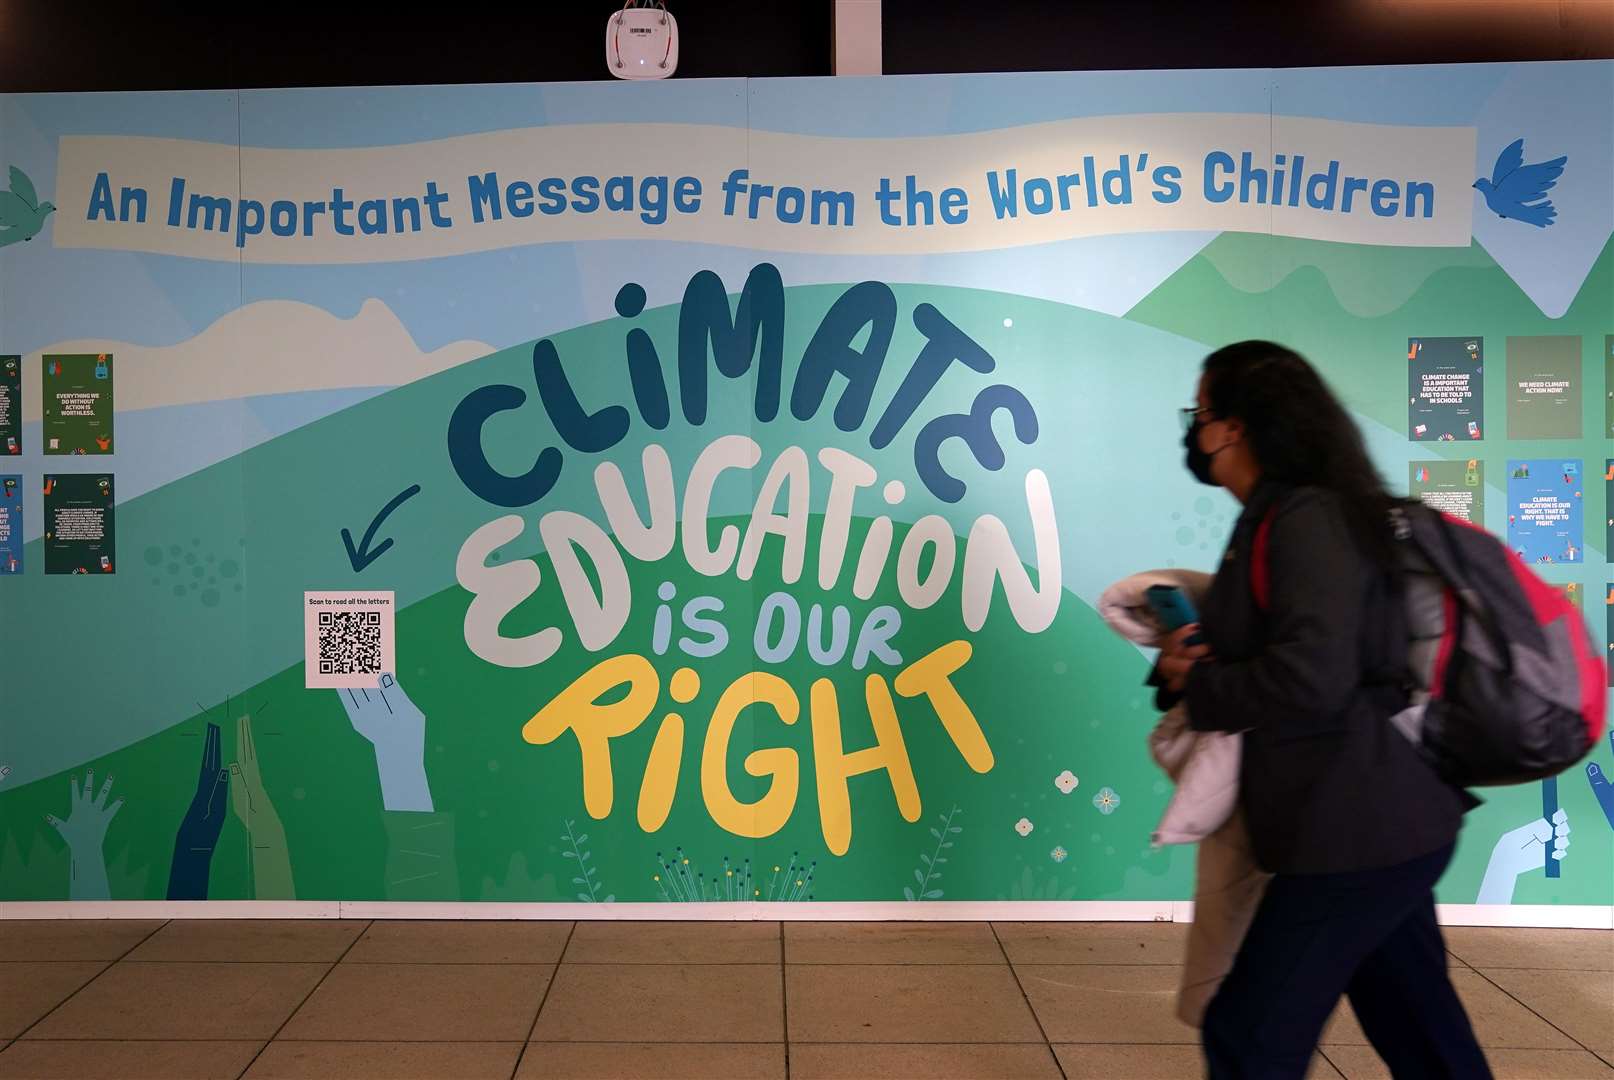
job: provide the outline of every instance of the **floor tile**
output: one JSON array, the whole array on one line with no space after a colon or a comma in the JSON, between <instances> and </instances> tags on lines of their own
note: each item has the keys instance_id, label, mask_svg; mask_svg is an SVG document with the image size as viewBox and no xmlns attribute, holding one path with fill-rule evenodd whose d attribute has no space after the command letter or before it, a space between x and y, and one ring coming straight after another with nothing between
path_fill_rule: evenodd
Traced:
<instances>
[{"instance_id":1,"label":"floor tile","mask_svg":"<svg viewBox=\"0 0 1614 1080\"><path fill-rule=\"evenodd\" d=\"M573 925L569 922L525 921L403 921L379 920L371 924L345 959L352 963L488 963L554 964L558 962Z\"/></svg>"},{"instance_id":2,"label":"floor tile","mask_svg":"<svg viewBox=\"0 0 1614 1080\"><path fill-rule=\"evenodd\" d=\"M329 964L245 964L124 961L111 967L29 1033L29 1038L146 1039L269 1039L326 972Z\"/></svg>"},{"instance_id":3,"label":"floor tile","mask_svg":"<svg viewBox=\"0 0 1614 1080\"><path fill-rule=\"evenodd\" d=\"M106 968L105 962L87 962L39 963L28 962L0 963L0 1038L14 1038L62 1002Z\"/></svg>"},{"instance_id":4,"label":"floor tile","mask_svg":"<svg viewBox=\"0 0 1614 1080\"><path fill-rule=\"evenodd\" d=\"M328 919L272 920L193 920L173 920L131 952L128 959L139 961L240 962L335 962L363 931L365 922Z\"/></svg>"},{"instance_id":5,"label":"floor tile","mask_svg":"<svg viewBox=\"0 0 1614 1080\"><path fill-rule=\"evenodd\" d=\"M780 925L772 922L633 922L603 921L578 923L565 957L568 963L673 964L777 964L780 960Z\"/></svg>"},{"instance_id":6,"label":"floor tile","mask_svg":"<svg viewBox=\"0 0 1614 1080\"><path fill-rule=\"evenodd\" d=\"M1464 1005L1480 1045L1487 1048L1496 1047L1574 1049L1574 1042L1475 972L1453 969L1451 979ZM1320 1039L1323 1044L1365 1045L1367 1041L1347 1001L1342 1001ZM1541 975L1573 977L1598 973L1552 972ZM1526 975L1538 973L1517 972Z\"/></svg>"},{"instance_id":7,"label":"floor tile","mask_svg":"<svg viewBox=\"0 0 1614 1080\"><path fill-rule=\"evenodd\" d=\"M1199 1046L1160 1044L1061 1044L1054 1047L1068 1080L1180 1080L1203 1075L1203 1060ZM1315 1055L1305 1080L1340 1080L1340 1073L1321 1054Z\"/></svg>"},{"instance_id":8,"label":"floor tile","mask_svg":"<svg viewBox=\"0 0 1614 1080\"><path fill-rule=\"evenodd\" d=\"M1614 934L1606 930L1571 929L1522 929L1505 927L1445 927L1443 931L1449 952L1472 968L1570 969L1614 971Z\"/></svg>"},{"instance_id":9,"label":"floor tile","mask_svg":"<svg viewBox=\"0 0 1614 1080\"><path fill-rule=\"evenodd\" d=\"M235 1080L264 1044L260 1041L178 1041L22 1040L0 1054L0 1080L27 1078L34 1080L198 1080Z\"/></svg>"},{"instance_id":10,"label":"floor tile","mask_svg":"<svg viewBox=\"0 0 1614 1080\"><path fill-rule=\"evenodd\" d=\"M81 961L118 959L164 924L162 920L0 920L0 961Z\"/></svg>"},{"instance_id":11,"label":"floor tile","mask_svg":"<svg viewBox=\"0 0 1614 1080\"><path fill-rule=\"evenodd\" d=\"M348 1080L379 1080L403 1077L430 1077L434 1080L508 1080L523 1045L519 1042L318 1042L278 1040L270 1044L245 1075L245 1080L324 1080L335 1076Z\"/></svg>"},{"instance_id":12,"label":"floor tile","mask_svg":"<svg viewBox=\"0 0 1614 1080\"><path fill-rule=\"evenodd\" d=\"M787 923L784 927L786 964L998 964L1007 962L989 923L900 922L896 923Z\"/></svg>"},{"instance_id":13,"label":"floor tile","mask_svg":"<svg viewBox=\"0 0 1614 1080\"><path fill-rule=\"evenodd\" d=\"M549 1080L560 1077L575 1080L703 1080L719 1076L725 1080L784 1080L786 1073L784 1044L780 1043L722 1044L660 1043L528 1043L515 1080Z\"/></svg>"},{"instance_id":14,"label":"floor tile","mask_svg":"<svg viewBox=\"0 0 1614 1080\"><path fill-rule=\"evenodd\" d=\"M1016 969L1027 996L1052 1043L1198 1043L1198 1032L1180 1022L1174 1014L1180 971L1166 965L1018 965Z\"/></svg>"},{"instance_id":15,"label":"floor tile","mask_svg":"<svg viewBox=\"0 0 1614 1080\"><path fill-rule=\"evenodd\" d=\"M1516 1049L1493 1048L1485 1051L1495 1080L1614 1080L1614 1070L1588 1052L1581 1050ZM1330 1046L1325 1051L1346 1080L1391 1080L1391 1073L1370 1046Z\"/></svg>"},{"instance_id":16,"label":"floor tile","mask_svg":"<svg viewBox=\"0 0 1614 1080\"><path fill-rule=\"evenodd\" d=\"M560 967L532 1037L536 1041L609 1042L613 1041L680 1042L783 1042L781 968L777 965L594 965L566 963Z\"/></svg>"},{"instance_id":17,"label":"floor tile","mask_svg":"<svg viewBox=\"0 0 1614 1080\"><path fill-rule=\"evenodd\" d=\"M985 1043L1042 1041L1042 1035L1008 966L920 965L792 965L787 968L790 1042L856 1042L879 1043L941 1042Z\"/></svg>"},{"instance_id":18,"label":"floor tile","mask_svg":"<svg viewBox=\"0 0 1614 1080\"><path fill-rule=\"evenodd\" d=\"M1163 964L1179 965L1183 962L1187 933L1186 924L1132 922L1128 923L996 923L995 929L1012 964L1119 964L1130 965Z\"/></svg>"},{"instance_id":19,"label":"floor tile","mask_svg":"<svg viewBox=\"0 0 1614 1080\"><path fill-rule=\"evenodd\" d=\"M1485 969L1482 974L1588 1049L1607 1057L1614 1056L1614 973L1589 971L1538 971ZM1534 1045L1498 1041L1495 1045Z\"/></svg>"},{"instance_id":20,"label":"floor tile","mask_svg":"<svg viewBox=\"0 0 1614 1080\"><path fill-rule=\"evenodd\" d=\"M1046 1044L907 1044L891 1045L850 1043L816 1044L792 1044L790 1055L790 1076L795 1080L981 1080L1059 1080L1061 1074L1052 1054Z\"/></svg>"},{"instance_id":21,"label":"floor tile","mask_svg":"<svg viewBox=\"0 0 1614 1080\"><path fill-rule=\"evenodd\" d=\"M338 964L286 1026L280 1037L289 1040L378 1041L525 1041L554 969L545 965L361 964Z\"/></svg>"}]
</instances>

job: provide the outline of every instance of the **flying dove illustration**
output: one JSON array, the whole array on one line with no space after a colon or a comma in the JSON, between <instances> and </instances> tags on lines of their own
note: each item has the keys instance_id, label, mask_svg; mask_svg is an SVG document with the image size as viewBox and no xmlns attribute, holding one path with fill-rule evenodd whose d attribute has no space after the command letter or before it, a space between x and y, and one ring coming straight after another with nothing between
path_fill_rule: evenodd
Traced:
<instances>
[{"instance_id":1,"label":"flying dove illustration","mask_svg":"<svg viewBox=\"0 0 1614 1080\"><path fill-rule=\"evenodd\" d=\"M1561 156L1550 161L1527 165L1523 164L1523 141L1521 137L1508 145L1497 158L1491 178L1478 178L1472 186L1483 194L1488 207L1504 219L1516 219L1543 229L1554 222L1556 211L1546 192L1553 188L1564 171L1568 156Z\"/></svg>"},{"instance_id":2,"label":"flying dove illustration","mask_svg":"<svg viewBox=\"0 0 1614 1080\"><path fill-rule=\"evenodd\" d=\"M40 232L48 215L56 210L51 202L39 203L36 191L30 178L14 165L9 171L10 191L0 191L0 247L31 239Z\"/></svg>"}]
</instances>

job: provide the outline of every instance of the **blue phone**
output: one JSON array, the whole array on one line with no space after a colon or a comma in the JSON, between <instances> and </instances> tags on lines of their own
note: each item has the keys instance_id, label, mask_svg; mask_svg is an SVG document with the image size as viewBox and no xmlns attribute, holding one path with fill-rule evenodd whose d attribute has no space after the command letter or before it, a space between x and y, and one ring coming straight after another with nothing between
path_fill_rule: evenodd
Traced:
<instances>
[{"instance_id":1,"label":"blue phone","mask_svg":"<svg viewBox=\"0 0 1614 1080\"><path fill-rule=\"evenodd\" d=\"M1146 600L1156 617L1168 632L1174 632L1184 627L1198 622L1198 614L1192 602L1184 591L1178 587L1165 585L1153 585L1145 591ZM1202 643L1202 635L1197 635L1187 643L1196 646Z\"/></svg>"}]
</instances>

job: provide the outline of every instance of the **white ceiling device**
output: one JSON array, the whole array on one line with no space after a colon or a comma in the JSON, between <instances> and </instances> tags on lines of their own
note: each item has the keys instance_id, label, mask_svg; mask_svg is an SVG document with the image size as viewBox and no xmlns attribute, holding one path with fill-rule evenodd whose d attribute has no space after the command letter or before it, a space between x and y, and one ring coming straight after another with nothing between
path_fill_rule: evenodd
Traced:
<instances>
[{"instance_id":1,"label":"white ceiling device","mask_svg":"<svg viewBox=\"0 0 1614 1080\"><path fill-rule=\"evenodd\" d=\"M608 71L617 78L632 80L662 79L671 76L676 68L679 50L677 22L662 3L649 0L626 0L623 8L608 18L605 43Z\"/></svg>"}]
</instances>

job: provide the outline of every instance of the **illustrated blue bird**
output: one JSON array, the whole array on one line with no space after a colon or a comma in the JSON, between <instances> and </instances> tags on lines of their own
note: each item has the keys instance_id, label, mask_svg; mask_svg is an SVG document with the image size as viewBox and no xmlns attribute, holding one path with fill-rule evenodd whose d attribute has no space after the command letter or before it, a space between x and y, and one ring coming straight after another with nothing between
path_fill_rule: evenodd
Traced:
<instances>
[{"instance_id":1,"label":"illustrated blue bird","mask_svg":"<svg viewBox=\"0 0 1614 1080\"><path fill-rule=\"evenodd\" d=\"M46 218L57 209L51 202L39 203L35 188L30 178L14 165L9 171L10 190L0 192L0 247L30 240L42 230Z\"/></svg>"},{"instance_id":2,"label":"illustrated blue bird","mask_svg":"<svg viewBox=\"0 0 1614 1080\"><path fill-rule=\"evenodd\" d=\"M1483 194L1488 207L1504 219L1514 219L1542 228L1552 224L1557 212L1545 193L1553 188L1564 171L1568 156L1561 156L1550 161L1527 165L1523 164L1523 141L1521 137L1508 145L1497 158L1491 178L1478 178L1472 186Z\"/></svg>"}]
</instances>

